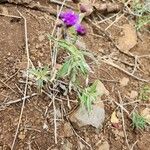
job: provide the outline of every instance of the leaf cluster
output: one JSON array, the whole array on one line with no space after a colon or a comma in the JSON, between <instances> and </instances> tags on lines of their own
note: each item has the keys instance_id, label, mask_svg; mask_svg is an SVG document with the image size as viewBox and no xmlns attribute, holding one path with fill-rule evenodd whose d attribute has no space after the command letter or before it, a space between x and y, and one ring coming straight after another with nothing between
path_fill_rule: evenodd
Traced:
<instances>
[{"instance_id":1,"label":"leaf cluster","mask_svg":"<svg viewBox=\"0 0 150 150\"><path fill-rule=\"evenodd\" d=\"M140 115L136 112L135 111L132 115L132 124L133 128L140 129L144 129L146 126L146 119L142 116Z\"/></svg>"},{"instance_id":2,"label":"leaf cluster","mask_svg":"<svg viewBox=\"0 0 150 150\"><path fill-rule=\"evenodd\" d=\"M29 74L32 75L35 81L38 88L39 89L41 89L44 85L44 83L48 82L50 78L50 72L48 67L46 66L47 67L39 68L41 67L37 68L33 68L29 70Z\"/></svg>"}]
</instances>

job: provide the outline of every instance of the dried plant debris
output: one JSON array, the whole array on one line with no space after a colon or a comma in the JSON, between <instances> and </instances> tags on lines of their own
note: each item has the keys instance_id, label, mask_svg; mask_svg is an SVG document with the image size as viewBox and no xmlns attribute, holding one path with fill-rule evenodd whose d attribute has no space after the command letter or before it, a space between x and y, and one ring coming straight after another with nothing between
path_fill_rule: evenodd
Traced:
<instances>
[{"instance_id":1,"label":"dried plant debris","mask_svg":"<svg viewBox=\"0 0 150 150\"><path fill-rule=\"evenodd\" d=\"M100 3L94 4L94 8L99 12L103 14L114 13L116 13L122 10L123 10L123 6L125 6L121 3L113 3L107 2L109 3L105 2L107 3Z\"/></svg>"}]
</instances>

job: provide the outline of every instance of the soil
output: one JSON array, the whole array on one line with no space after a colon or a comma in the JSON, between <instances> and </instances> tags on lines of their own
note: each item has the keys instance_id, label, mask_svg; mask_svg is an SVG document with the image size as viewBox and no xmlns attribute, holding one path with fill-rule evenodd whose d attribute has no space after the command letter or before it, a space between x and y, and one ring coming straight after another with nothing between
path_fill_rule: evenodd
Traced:
<instances>
[{"instance_id":1,"label":"soil","mask_svg":"<svg viewBox=\"0 0 150 150\"><path fill-rule=\"evenodd\" d=\"M26 70L27 61L25 47L25 42L24 23L23 19L18 19L10 17L3 15L5 16L0 16L0 70L0 150L10 150L14 137L16 131L22 105L22 102L14 103L8 106L4 105L7 102L16 100L23 97L25 79L24 74ZM74 103L71 110L69 109L65 101L62 102L56 101L56 107L60 118L57 122L57 134L58 142L56 145L54 140L53 107L48 108L50 102L50 98L43 94L31 97L26 102L20 127L14 150L70 150L90 149L80 138L78 138L75 134L70 137L64 137L62 129L65 122L67 121L65 117L61 118L59 114L63 106L66 107L67 113L73 111ZM150 84L139 81L119 70L105 63L103 63L96 65L91 63L91 66L96 73L90 75L90 83L96 79L100 79L108 90L109 90L110 94L109 98L103 97L106 113L106 118L102 129L98 130L92 127L86 127L76 130L77 134L81 136L85 141L89 143L94 150L98 150L98 145L107 140L111 150L124 150L128 149L125 140L122 129L117 129L113 127L110 121L110 117L114 110L119 110L117 106L108 100L110 97L119 102L118 93L118 89L122 96L124 103L134 101L128 98L132 90L139 92L142 86ZM20 11L27 21L29 49L30 53L30 58L35 66L39 64L46 65L51 63L49 41L46 35L52 32L55 21L55 17L43 12L36 10L27 9L22 6L18 6L10 4L0 4L0 13L4 11L10 15L19 16L17 9ZM89 22L85 21L84 23L87 29L87 35L80 38L85 44L87 48L97 56L97 59L103 56L107 56L111 54L113 58L117 59L113 61L125 70L130 71L134 68L122 62L128 62L134 64L134 59L118 50L111 41ZM132 129L131 120L125 113L125 123L129 144L131 145L137 142L134 147L134 150L149 150L150 140L149 127L141 131ZM150 39L149 32L145 31L138 32L138 40L136 45L129 51L139 56L150 54ZM133 20L127 16L123 16L117 23L117 25L112 25L108 30L113 40L117 40L121 33L123 24L128 24L133 23ZM136 75L144 79L150 80L150 57L140 57L140 70L136 70L135 75ZM135 107L140 111L148 106L149 108L150 100L139 104L127 105L126 108L130 113ZM119 81L124 77L129 78L129 83L124 87L120 86ZM37 92L37 90L33 85L29 86L27 96ZM40 0L41 5L51 6L56 9L56 4L50 4L46 1ZM101 25L102 29L111 23L102 23ZM93 18L98 19L98 17L93 15L89 17L94 20ZM48 107L47 115L44 113ZM60 57L60 62L62 62Z\"/></svg>"}]
</instances>

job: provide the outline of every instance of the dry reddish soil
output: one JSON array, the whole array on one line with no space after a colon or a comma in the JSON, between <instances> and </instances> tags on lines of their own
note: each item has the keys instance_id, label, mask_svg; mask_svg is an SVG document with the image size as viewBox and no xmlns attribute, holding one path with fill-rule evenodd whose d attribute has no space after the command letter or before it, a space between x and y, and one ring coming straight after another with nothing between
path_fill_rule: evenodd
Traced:
<instances>
[{"instance_id":1,"label":"dry reddish soil","mask_svg":"<svg viewBox=\"0 0 150 150\"><path fill-rule=\"evenodd\" d=\"M27 62L26 57L24 31L24 24L23 19L17 19L5 16L0 16L0 77L0 150L10 150L16 130L22 105L22 102L14 103L8 106L4 102L14 101L23 97L25 82L24 74ZM90 149L80 138L78 138L75 134L70 137L64 138L63 125L67 121L65 117L61 118L57 121L57 132L58 144L55 144L54 139L53 108L52 105L48 110L46 117L45 112L51 100L45 94L30 97L26 102L21 123L15 146L15 150L70 150ZM49 42L46 34L51 33L53 29L54 23L56 18L46 13L35 10L28 9L21 6L17 7L15 5L9 4L0 4L0 12L4 11L10 15L19 16L17 9L21 12L27 21L30 58L35 66L37 66L39 62L44 65L46 64L50 64L50 53ZM108 97L103 97L106 113L106 118L102 130L97 130L92 127L86 127L79 129L75 129L78 134L89 143L94 150L98 150L98 145L105 141L109 142L110 150L128 150L123 132L122 125L119 129L112 126L110 119L111 115L114 110L119 110L116 104L110 102ZM146 84L149 84L134 79L123 72L111 66L101 62L99 65L91 64L91 66L96 73L90 75L90 83L95 79L100 79L109 91L110 93L110 97L119 102L118 94L118 90L120 91L124 103L132 101L125 97L130 95L131 90L139 92L141 87ZM134 59L131 57L120 52L108 38L102 35L101 31L94 26L90 22L86 21L84 23L88 31L87 35L80 39L85 43L87 48L97 56L97 59L103 56L113 55L112 57L117 59L113 61L122 68L130 72L133 67L123 62L126 62L134 64ZM137 141L134 147L134 150L149 150L150 140L149 127L142 131L132 129L130 118L125 113L125 123L128 140L131 145ZM150 39L149 32L145 31L138 32L138 43L129 51L137 55L150 55ZM150 58L146 57L142 57L140 60L140 66L141 70L136 70L135 75L148 80L150 79ZM113 25L107 30L115 41L121 33L121 26L124 24L129 24L133 22L128 16L124 16L117 22L116 26ZM130 113L135 107L139 111L149 106L149 101L136 104L127 105L126 108ZM59 112L62 107L66 107L67 113L71 112L73 108L69 110L65 101L63 102L56 101L56 107ZM121 86L118 81L124 77L129 78L129 82L125 87ZM30 85L28 89L27 95L31 95L37 91L34 86ZM51 5L46 2L41 0L41 5ZM97 21L98 17L93 14L90 18L94 21L94 16ZM103 28L109 25L109 21L107 24L102 23L101 26ZM52 4L53 7L56 8L56 4Z\"/></svg>"}]
</instances>

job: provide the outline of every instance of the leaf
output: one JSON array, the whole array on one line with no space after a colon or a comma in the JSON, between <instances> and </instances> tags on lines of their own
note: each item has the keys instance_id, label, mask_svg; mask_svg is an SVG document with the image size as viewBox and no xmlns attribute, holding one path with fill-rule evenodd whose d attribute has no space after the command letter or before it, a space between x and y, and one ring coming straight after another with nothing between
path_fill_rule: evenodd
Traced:
<instances>
[{"instance_id":1,"label":"leaf","mask_svg":"<svg viewBox=\"0 0 150 150\"><path fill-rule=\"evenodd\" d=\"M111 123L114 124L118 124L119 122L119 120L117 116L116 117L116 112L114 111L111 116Z\"/></svg>"},{"instance_id":2,"label":"leaf","mask_svg":"<svg viewBox=\"0 0 150 150\"><path fill-rule=\"evenodd\" d=\"M69 60L67 61L63 64L61 68L58 72L57 77L59 78L64 77L70 74L70 69L71 71L70 66L71 65Z\"/></svg>"},{"instance_id":3,"label":"leaf","mask_svg":"<svg viewBox=\"0 0 150 150\"><path fill-rule=\"evenodd\" d=\"M136 112L133 112L132 117L132 124L134 128L139 129L144 129L146 125L146 119L141 115Z\"/></svg>"}]
</instances>

